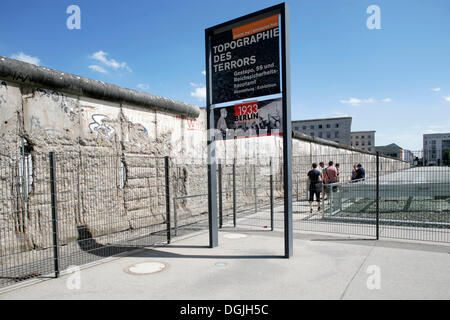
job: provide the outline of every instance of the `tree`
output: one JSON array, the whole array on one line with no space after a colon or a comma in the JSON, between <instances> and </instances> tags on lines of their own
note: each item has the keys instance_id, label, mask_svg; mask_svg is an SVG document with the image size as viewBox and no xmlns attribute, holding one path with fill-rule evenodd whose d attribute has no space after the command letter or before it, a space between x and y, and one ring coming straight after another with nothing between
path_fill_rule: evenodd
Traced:
<instances>
[{"instance_id":1,"label":"tree","mask_svg":"<svg viewBox=\"0 0 450 320\"><path fill-rule=\"evenodd\" d=\"M449 151L448 149L443 152L443 165L450 165L450 149Z\"/></svg>"}]
</instances>

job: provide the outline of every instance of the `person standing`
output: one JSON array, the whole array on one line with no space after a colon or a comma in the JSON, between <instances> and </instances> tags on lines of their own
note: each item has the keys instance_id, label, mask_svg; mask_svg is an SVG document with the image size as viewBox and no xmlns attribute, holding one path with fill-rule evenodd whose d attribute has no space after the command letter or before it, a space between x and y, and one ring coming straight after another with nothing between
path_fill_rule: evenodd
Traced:
<instances>
[{"instance_id":1,"label":"person standing","mask_svg":"<svg viewBox=\"0 0 450 320\"><path fill-rule=\"evenodd\" d=\"M336 163L335 168L336 166L337 173L337 177L336 182L339 182L339 165L340 167L339 163Z\"/></svg>"},{"instance_id":2,"label":"person standing","mask_svg":"<svg viewBox=\"0 0 450 320\"><path fill-rule=\"evenodd\" d=\"M322 190L322 173L318 170L317 169L317 164L313 162L312 166L312 170L310 170L307 174L308 178L309 190L309 198L310 212L312 213L313 211L312 204L314 200L314 195L315 195L318 207L317 210L320 211L320 194Z\"/></svg>"},{"instance_id":3,"label":"person standing","mask_svg":"<svg viewBox=\"0 0 450 320\"><path fill-rule=\"evenodd\" d=\"M220 140L226 140L227 136L227 132L228 128L226 120L227 115L227 111L226 108L222 108L220 111L220 118L218 119L217 126L217 130L219 130L221 135L220 135L222 139Z\"/></svg>"},{"instance_id":4,"label":"person standing","mask_svg":"<svg viewBox=\"0 0 450 320\"><path fill-rule=\"evenodd\" d=\"M319 165L321 169L322 174L323 174L325 169L324 164L324 162L320 162Z\"/></svg>"},{"instance_id":5,"label":"person standing","mask_svg":"<svg viewBox=\"0 0 450 320\"><path fill-rule=\"evenodd\" d=\"M357 163L356 169L356 173L355 180L364 180L365 178L365 170L360 163L358 165Z\"/></svg>"},{"instance_id":6,"label":"person standing","mask_svg":"<svg viewBox=\"0 0 450 320\"><path fill-rule=\"evenodd\" d=\"M319 162L320 170L320 171L322 175L323 178L323 174L325 170L324 162ZM322 195L324 201L325 199L324 200L325 195L325 191L327 190L324 189L324 185L322 182Z\"/></svg>"},{"instance_id":7,"label":"person standing","mask_svg":"<svg viewBox=\"0 0 450 320\"><path fill-rule=\"evenodd\" d=\"M329 193L329 189L328 185L332 184L337 182L337 170L335 166L334 165L333 161L331 161L327 164L330 165L325 169L323 174L324 188L324 193L328 195ZM336 186L333 186L333 189L336 189Z\"/></svg>"},{"instance_id":8,"label":"person standing","mask_svg":"<svg viewBox=\"0 0 450 320\"><path fill-rule=\"evenodd\" d=\"M355 165L353 165L353 168L351 176L351 181L357 180L356 179L356 170L357 170Z\"/></svg>"}]
</instances>

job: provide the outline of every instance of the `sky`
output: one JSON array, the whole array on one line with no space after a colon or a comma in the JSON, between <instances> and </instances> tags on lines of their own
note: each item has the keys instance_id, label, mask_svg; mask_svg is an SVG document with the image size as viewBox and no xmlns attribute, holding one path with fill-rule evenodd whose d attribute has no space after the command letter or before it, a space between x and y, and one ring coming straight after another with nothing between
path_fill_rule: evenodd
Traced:
<instances>
[{"instance_id":1,"label":"sky","mask_svg":"<svg viewBox=\"0 0 450 320\"><path fill-rule=\"evenodd\" d=\"M290 9L291 101L291 115L293 120L352 116L352 131L376 130L376 145L395 143L406 149L415 151L422 149L422 135L426 133L450 132L450 0L294 0L286 2ZM257 0L166 0L94 0L3 0L0 11L0 55L137 90L205 107L205 60L204 29L279 3L279 1ZM377 5L380 11L378 29L368 29L367 20L372 21L373 11L366 12L370 5ZM80 9L80 28L68 29L67 22L75 23L70 5L77 5Z\"/></svg>"}]
</instances>

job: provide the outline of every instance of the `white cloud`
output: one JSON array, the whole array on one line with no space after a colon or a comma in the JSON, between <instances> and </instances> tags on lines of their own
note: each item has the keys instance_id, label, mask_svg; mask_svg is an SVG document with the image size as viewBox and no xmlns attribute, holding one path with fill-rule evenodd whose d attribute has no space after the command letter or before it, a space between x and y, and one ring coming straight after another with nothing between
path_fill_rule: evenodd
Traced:
<instances>
[{"instance_id":1,"label":"white cloud","mask_svg":"<svg viewBox=\"0 0 450 320\"><path fill-rule=\"evenodd\" d=\"M90 69L97 72L105 74L109 74L107 73L109 72L102 67L97 65L90 65L89 68Z\"/></svg>"},{"instance_id":2,"label":"white cloud","mask_svg":"<svg viewBox=\"0 0 450 320\"><path fill-rule=\"evenodd\" d=\"M346 113L344 113L337 111L335 111L331 113L332 117L350 117L350 115ZM331 116L326 115L324 116L323 117L323 118L327 118Z\"/></svg>"},{"instance_id":3,"label":"white cloud","mask_svg":"<svg viewBox=\"0 0 450 320\"><path fill-rule=\"evenodd\" d=\"M434 88L430 89L435 92L438 92L442 89L439 87Z\"/></svg>"},{"instance_id":4,"label":"white cloud","mask_svg":"<svg viewBox=\"0 0 450 320\"><path fill-rule=\"evenodd\" d=\"M138 84L137 87L142 90L147 90L151 87L147 84Z\"/></svg>"},{"instance_id":5,"label":"white cloud","mask_svg":"<svg viewBox=\"0 0 450 320\"><path fill-rule=\"evenodd\" d=\"M426 127L423 131L424 134L439 133L445 132L449 132L450 130L450 125L446 124L444 125L430 125Z\"/></svg>"},{"instance_id":6,"label":"white cloud","mask_svg":"<svg viewBox=\"0 0 450 320\"><path fill-rule=\"evenodd\" d=\"M206 76L206 71L205 70L201 72L202 74Z\"/></svg>"},{"instance_id":7,"label":"white cloud","mask_svg":"<svg viewBox=\"0 0 450 320\"><path fill-rule=\"evenodd\" d=\"M346 104L354 106L357 106L361 104L362 100L357 98L351 98L347 100L341 100L339 101L343 104Z\"/></svg>"},{"instance_id":8,"label":"white cloud","mask_svg":"<svg viewBox=\"0 0 450 320\"><path fill-rule=\"evenodd\" d=\"M445 100L450 102L450 96L446 96L448 97L445 97Z\"/></svg>"},{"instance_id":9,"label":"white cloud","mask_svg":"<svg viewBox=\"0 0 450 320\"><path fill-rule=\"evenodd\" d=\"M11 58L14 59L29 63L31 64L38 65L40 64L40 60L38 57L34 57L27 55L26 54L22 52L18 52L18 53L12 55Z\"/></svg>"},{"instance_id":10,"label":"white cloud","mask_svg":"<svg viewBox=\"0 0 450 320\"><path fill-rule=\"evenodd\" d=\"M377 101L373 98L370 98L362 100L365 102L363 103L374 103Z\"/></svg>"},{"instance_id":11,"label":"white cloud","mask_svg":"<svg viewBox=\"0 0 450 320\"><path fill-rule=\"evenodd\" d=\"M100 50L101 51L96 52L89 57L100 62L106 66L111 68L115 70L122 69L124 69L130 72L132 72L131 67L130 69L126 62L119 62L114 59L106 59L107 53Z\"/></svg>"},{"instance_id":12,"label":"white cloud","mask_svg":"<svg viewBox=\"0 0 450 320\"><path fill-rule=\"evenodd\" d=\"M198 87L194 89L196 90L192 92L191 91L190 95L201 100L205 100L206 98L206 87Z\"/></svg>"},{"instance_id":13,"label":"white cloud","mask_svg":"<svg viewBox=\"0 0 450 320\"><path fill-rule=\"evenodd\" d=\"M340 103L343 104L354 106L358 106L362 104L371 104L379 102L379 101L384 102L390 102L393 100L390 98L386 98L379 100L376 99L372 97L368 98L361 99L359 98L350 97L349 99L345 100L340 100Z\"/></svg>"}]
</instances>

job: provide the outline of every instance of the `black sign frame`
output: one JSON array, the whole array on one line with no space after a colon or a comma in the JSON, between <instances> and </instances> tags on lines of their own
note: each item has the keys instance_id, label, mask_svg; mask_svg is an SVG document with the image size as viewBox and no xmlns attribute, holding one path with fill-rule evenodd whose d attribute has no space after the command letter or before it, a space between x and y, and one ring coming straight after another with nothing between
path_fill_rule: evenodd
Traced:
<instances>
[{"instance_id":1,"label":"black sign frame","mask_svg":"<svg viewBox=\"0 0 450 320\"><path fill-rule=\"evenodd\" d=\"M284 206L284 229L285 257L290 258L293 254L292 198L292 140L291 117L291 103L290 94L291 90L290 75L290 54L289 31L289 9L286 3L282 3L209 28L205 30L205 51L206 73L206 95L207 129L208 169L208 207L209 229L209 246L212 248L218 246L217 190L216 164L214 116L212 100L212 78L211 67L212 63L211 44L211 40L212 36L221 30L227 30L276 14L280 14L281 40L281 80L282 88L281 92L282 98L283 112L282 116L283 122L283 152ZM250 98L259 98L255 96Z\"/></svg>"}]
</instances>

